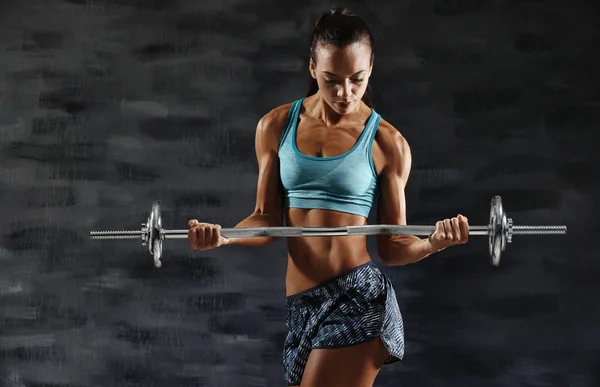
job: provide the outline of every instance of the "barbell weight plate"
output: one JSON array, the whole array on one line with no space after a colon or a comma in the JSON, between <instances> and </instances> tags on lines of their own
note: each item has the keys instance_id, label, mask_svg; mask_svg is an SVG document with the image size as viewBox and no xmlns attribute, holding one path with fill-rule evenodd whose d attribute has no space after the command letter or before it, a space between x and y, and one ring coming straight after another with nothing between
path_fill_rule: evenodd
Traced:
<instances>
[{"instance_id":1,"label":"barbell weight plate","mask_svg":"<svg viewBox=\"0 0 600 387\"><path fill-rule=\"evenodd\" d=\"M501 197L497 195L492 198L490 208L489 239L489 256L492 265L499 266L503 249L505 235L504 231L506 230L506 218L503 210Z\"/></svg>"},{"instance_id":2,"label":"barbell weight plate","mask_svg":"<svg viewBox=\"0 0 600 387\"><path fill-rule=\"evenodd\" d=\"M163 240L162 231L162 218L160 208L160 201L154 201L152 205L151 214L148 222L149 234L149 242L148 244L150 252L154 259L154 263L157 268L161 266L160 260L162 256L162 244Z\"/></svg>"}]
</instances>

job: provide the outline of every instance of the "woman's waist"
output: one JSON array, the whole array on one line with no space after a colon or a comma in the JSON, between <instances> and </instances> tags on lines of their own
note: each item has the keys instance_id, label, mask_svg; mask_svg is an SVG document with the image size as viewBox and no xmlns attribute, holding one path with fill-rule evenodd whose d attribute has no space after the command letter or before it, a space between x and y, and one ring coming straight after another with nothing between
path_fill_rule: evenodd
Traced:
<instances>
[{"instance_id":1,"label":"woman's waist","mask_svg":"<svg viewBox=\"0 0 600 387\"><path fill-rule=\"evenodd\" d=\"M294 249L290 249L288 256L288 263L286 281L286 292L287 296L302 292L328 282L345 274L359 267L372 262L371 257L364 247L356 247L353 249L343 249L335 248L328 252L322 252L318 253L318 250L310 251L295 252Z\"/></svg>"},{"instance_id":2,"label":"woman's waist","mask_svg":"<svg viewBox=\"0 0 600 387\"><path fill-rule=\"evenodd\" d=\"M287 238L287 245L289 258L286 285L288 295L294 294L324 282L371 260L370 256L366 248L366 236L312 236ZM362 225L366 224L366 219L354 215L325 210L309 209L288 209L287 218L287 225L293 227L322 227L332 228L348 226Z\"/></svg>"},{"instance_id":3,"label":"woman's waist","mask_svg":"<svg viewBox=\"0 0 600 387\"><path fill-rule=\"evenodd\" d=\"M292 307L295 305L308 303L314 305L319 305L323 303L332 302L339 297L354 297L353 295L363 294L364 296L381 294L385 287L385 278L379 269L371 259L366 260L343 269L318 278L294 277L293 272L288 269L286 300L288 307Z\"/></svg>"}]
</instances>

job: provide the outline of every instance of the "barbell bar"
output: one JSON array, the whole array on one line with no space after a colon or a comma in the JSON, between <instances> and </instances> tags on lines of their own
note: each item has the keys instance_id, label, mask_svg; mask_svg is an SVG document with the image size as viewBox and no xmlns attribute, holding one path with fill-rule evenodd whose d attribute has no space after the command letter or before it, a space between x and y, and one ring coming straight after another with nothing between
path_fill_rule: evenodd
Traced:
<instances>
[{"instance_id":1,"label":"barbell bar","mask_svg":"<svg viewBox=\"0 0 600 387\"><path fill-rule=\"evenodd\" d=\"M427 236L435 231L435 226L419 225L381 225L373 225L334 227L268 227L246 228L221 228L221 235L227 238L266 237L285 237L344 236L369 235L404 235ZM568 228L564 225L543 225L539 226L523 225L514 225L512 219L507 217L503 209L501 196L492 196L489 221L487 226L477 225L469 226L469 236L489 236L489 257L492 265L499 266L502 252L506 249L507 244L512 242L513 235L551 235L566 234ZM142 223L141 230L90 231L91 240L141 240L143 246L147 246L148 251L153 258L156 267L162 267L161 259L164 239L188 239L188 229L174 230L163 229L160 202L154 201L146 223Z\"/></svg>"}]
</instances>

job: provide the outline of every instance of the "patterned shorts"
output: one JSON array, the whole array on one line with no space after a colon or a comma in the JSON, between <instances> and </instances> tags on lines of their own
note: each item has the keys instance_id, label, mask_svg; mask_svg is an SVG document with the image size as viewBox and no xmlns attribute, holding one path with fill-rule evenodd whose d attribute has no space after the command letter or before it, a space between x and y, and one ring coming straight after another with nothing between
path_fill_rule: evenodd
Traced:
<instances>
[{"instance_id":1,"label":"patterned shorts","mask_svg":"<svg viewBox=\"0 0 600 387\"><path fill-rule=\"evenodd\" d=\"M369 261L319 285L286 298L287 311L286 324L288 331L284 347L284 363L285 377L288 385L300 385L305 366L311 350L321 348L337 348L359 344L380 337L390 354L385 363L391 363L402 359L404 354L404 335L403 322L392 284L373 262Z\"/></svg>"}]
</instances>

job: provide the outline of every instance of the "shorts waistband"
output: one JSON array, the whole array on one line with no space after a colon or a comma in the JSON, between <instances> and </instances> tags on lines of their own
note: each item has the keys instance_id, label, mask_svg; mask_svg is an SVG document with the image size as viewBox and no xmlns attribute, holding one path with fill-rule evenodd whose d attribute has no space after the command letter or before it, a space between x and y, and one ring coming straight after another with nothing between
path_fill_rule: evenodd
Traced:
<instances>
[{"instance_id":1,"label":"shorts waistband","mask_svg":"<svg viewBox=\"0 0 600 387\"><path fill-rule=\"evenodd\" d=\"M335 288L339 287L341 281L345 279L360 270L369 269L368 271L377 270L379 269L371 259L367 262L346 271L334 277L312 287L297 293L287 296L286 299L287 302L292 302L297 299L301 297L308 296L316 296L324 292L328 292L331 288Z\"/></svg>"}]
</instances>

